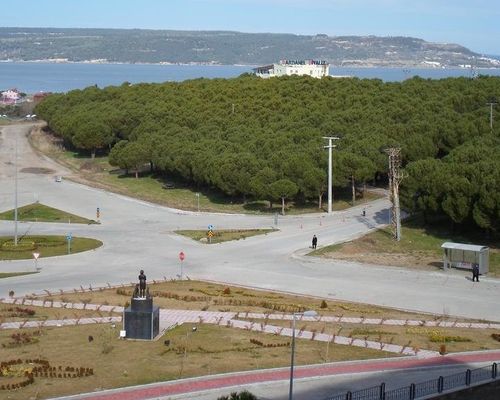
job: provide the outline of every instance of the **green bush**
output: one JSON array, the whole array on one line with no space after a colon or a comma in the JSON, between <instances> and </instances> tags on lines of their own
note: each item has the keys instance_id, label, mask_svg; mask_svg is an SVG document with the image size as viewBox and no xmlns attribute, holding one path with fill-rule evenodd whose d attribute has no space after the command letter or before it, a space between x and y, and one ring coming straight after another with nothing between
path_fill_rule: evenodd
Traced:
<instances>
[{"instance_id":1,"label":"green bush","mask_svg":"<svg viewBox=\"0 0 500 400\"><path fill-rule=\"evenodd\" d=\"M244 391L239 393L235 392L233 392L228 396L222 396L217 399L218 400L258 400L256 396L249 392L245 390Z\"/></svg>"},{"instance_id":2,"label":"green bush","mask_svg":"<svg viewBox=\"0 0 500 400\"><path fill-rule=\"evenodd\" d=\"M432 342L442 343L457 342L470 342L473 341L469 338L464 337L460 336L455 336L445 335L444 333L437 331L433 331L429 336L429 340Z\"/></svg>"},{"instance_id":3,"label":"green bush","mask_svg":"<svg viewBox=\"0 0 500 400\"><path fill-rule=\"evenodd\" d=\"M14 240L7 240L2 243L0 247L3 251L18 252L28 251L35 250L36 248L35 242L31 241L23 240L25 241L18 241L17 245L14 244Z\"/></svg>"},{"instance_id":4,"label":"green bush","mask_svg":"<svg viewBox=\"0 0 500 400\"><path fill-rule=\"evenodd\" d=\"M67 243L64 239L58 238L44 238L36 241L36 245L39 247L52 247L63 246Z\"/></svg>"}]
</instances>

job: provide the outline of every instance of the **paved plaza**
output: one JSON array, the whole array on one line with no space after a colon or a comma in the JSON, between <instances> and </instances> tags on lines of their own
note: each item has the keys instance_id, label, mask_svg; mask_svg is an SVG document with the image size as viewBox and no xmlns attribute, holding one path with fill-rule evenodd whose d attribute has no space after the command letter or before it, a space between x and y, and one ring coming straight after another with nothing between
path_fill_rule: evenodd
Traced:
<instances>
[{"instance_id":1,"label":"paved plaza","mask_svg":"<svg viewBox=\"0 0 500 400\"><path fill-rule=\"evenodd\" d=\"M31 125L3 126L0 135L0 212L13 208L15 188L15 149L17 136L18 205L37 202L94 220L99 206L101 225L38 223L19 223L19 234L53 234L91 237L101 240L105 245L93 251L66 256L38 259L39 274L0 279L0 298L6 298L12 289L16 296L85 287L116 285L134 281L140 269L144 269L149 280L176 279L180 272L179 251L185 252L184 274L190 278L321 297L326 299L358 302L422 312L500 322L500 280L486 277L474 284L463 271L426 271L322 259L307 256L311 239L314 234L318 236L318 247L355 238L388 222L388 202L384 198L366 204L366 217L361 216L362 206L329 215L317 214L280 217L276 226L272 215L245 215L187 212L164 207L78 184L64 178L62 182L54 182L54 175L69 176L70 172L51 161L34 153L26 139ZM203 244L174 233L179 229L206 229L211 223L216 229L245 228L278 228L279 231L242 240L212 245ZM0 261L0 272L22 272L36 270L33 260ZM0 236L14 234L13 221L0 221ZM33 173L38 167L52 170L49 174ZM190 321L186 314L179 314L178 318ZM477 359L464 359L464 363L482 361ZM226 316L235 321L241 316ZM401 368L416 368L408 365L401 364ZM492 359L500 359L496 352Z\"/></svg>"},{"instance_id":2,"label":"paved plaza","mask_svg":"<svg viewBox=\"0 0 500 400\"><path fill-rule=\"evenodd\" d=\"M274 228L274 216L236 215L187 212L151 204L64 180L60 183L54 182L53 175L70 173L51 161L36 155L26 141L29 125L3 127L0 139L0 211L12 209L14 202L14 161L15 137L18 136L19 206L39 201L44 204L94 220L97 206L101 212L101 225L37 223L19 223L19 234L68 234L93 237L105 242L102 247L93 251L68 256L39 259L42 273L0 280L0 297L5 297L11 289L18 295L90 285L101 286L132 281L142 267L150 279L175 278L180 272L178 255L181 250L185 253L184 273L192 279L205 279L273 290L284 291L440 314L500 321L498 306L500 299L499 281L485 277L479 284L471 282L463 272L424 271L360 264L306 257L313 234L318 236L320 246L350 239L386 223L388 219L388 203L384 198L368 204L366 218L361 217L361 207L328 215L322 214L279 217L278 232L215 245L199 243L173 233L178 229L205 229L211 223L216 229L237 228ZM34 271L32 260L0 262L1 272ZM22 172L24 168L48 167L56 172L47 175ZM0 221L0 235L12 235L14 228L12 221Z\"/></svg>"}]
</instances>

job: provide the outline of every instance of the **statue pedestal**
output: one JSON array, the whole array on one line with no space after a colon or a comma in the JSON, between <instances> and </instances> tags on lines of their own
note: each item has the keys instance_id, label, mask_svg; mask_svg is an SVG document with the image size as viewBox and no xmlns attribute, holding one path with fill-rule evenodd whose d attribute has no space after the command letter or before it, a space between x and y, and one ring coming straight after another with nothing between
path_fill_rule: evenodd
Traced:
<instances>
[{"instance_id":1,"label":"statue pedestal","mask_svg":"<svg viewBox=\"0 0 500 400\"><path fill-rule=\"evenodd\" d=\"M145 298L131 298L131 305L124 310L123 319L123 329L126 331L125 338L130 339L136 339L153 340L159 333L159 307L153 305L153 299L144 297Z\"/></svg>"}]
</instances>

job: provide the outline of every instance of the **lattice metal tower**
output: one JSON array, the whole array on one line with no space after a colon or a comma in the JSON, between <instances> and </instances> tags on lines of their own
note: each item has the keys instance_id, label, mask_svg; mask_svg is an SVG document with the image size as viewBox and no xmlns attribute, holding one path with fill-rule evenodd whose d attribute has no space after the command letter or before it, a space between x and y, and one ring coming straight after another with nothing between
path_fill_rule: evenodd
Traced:
<instances>
[{"instance_id":1,"label":"lattice metal tower","mask_svg":"<svg viewBox=\"0 0 500 400\"><path fill-rule=\"evenodd\" d=\"M490 106L490 129L492 133L493 131L493 107L497 105L498 103L495 101L493 100L486 104Z\"/></svg>"},{"instance_id":2,"label":"lattice metal tower","mask_svg":"<svg viewBox=\"0 0 500 400\"><path fill-rule=\"evenodd\" d=\"M401 148L390 148L385 150L389 157L389 171L388 175L389 179L389 199L391 202L391 224L394 238L397 242L401 240L401 220L399 200L399 186L404 176L403 172L400 170L401 164Z\"/></svg>"},{"instance_id":3,"label":"lattice metal tower","mask_svg":"<svg viewBox=\"0 0 500 400\"><path fill-rule=\"evenodd\" d=\"M477 65L477 61L476 57L473 57L470 66L470 78L472 79L476 79L478 76Z\"/></svg>"}]
</instances>

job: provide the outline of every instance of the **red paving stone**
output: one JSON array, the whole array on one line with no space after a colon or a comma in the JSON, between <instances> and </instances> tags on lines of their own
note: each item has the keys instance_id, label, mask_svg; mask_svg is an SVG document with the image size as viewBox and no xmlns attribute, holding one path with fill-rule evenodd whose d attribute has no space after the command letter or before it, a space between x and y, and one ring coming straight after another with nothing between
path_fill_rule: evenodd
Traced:
<instances>
[{"instance_id":1,"label":"red paving stone","mask_svg":"<svg viewBox=\"0 0 500 400\"><path fill-rule=\"evenodd\" d=\"M181 381L174 381L141 387L127 388L92 394L83 395L81 398L95 400L145 400L164 396L188 393L241 385L276 381L289 379L289 368L261 371L253 371L228 375L202 377ZM363 362L349 362L332 364L297 367L294 373L295 379L344 374L418 368L434 366L452 365L482 362L491 362L500 361L500 351L490 351L488 352L464 353L460 354L421 359L411 358L384 360L374 360Z\"/></svg>"}]
</instances>

